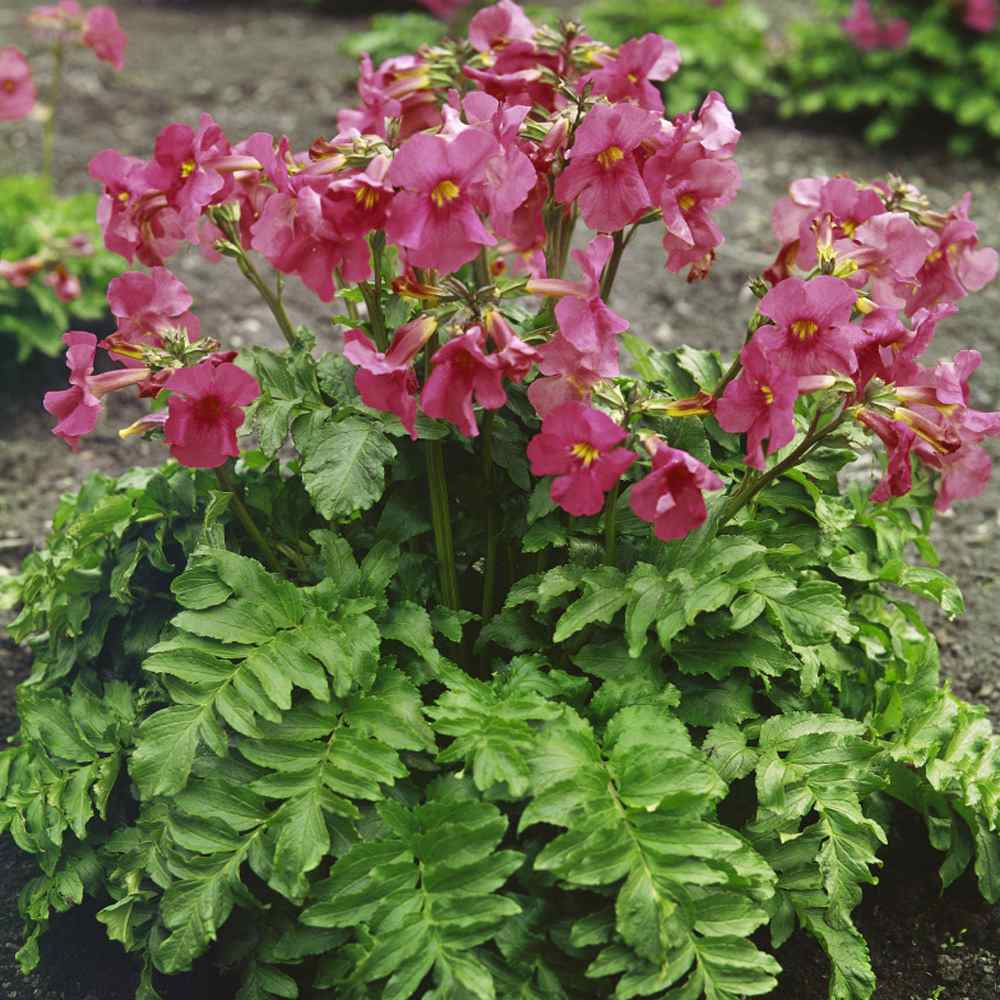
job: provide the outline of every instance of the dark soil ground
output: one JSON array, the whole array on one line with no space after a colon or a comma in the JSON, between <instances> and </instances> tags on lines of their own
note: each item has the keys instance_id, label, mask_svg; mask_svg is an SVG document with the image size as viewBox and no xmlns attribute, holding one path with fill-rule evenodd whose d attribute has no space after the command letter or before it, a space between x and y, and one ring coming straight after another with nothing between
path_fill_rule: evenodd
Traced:
<instances>
[{"instance_id":1,"label":"dark soil ground","mask_svg":"<svg viewBox=\"0 0 1000 1000\"><path fill-rule=\"evenodd\" d=\"M260 129L289 134L297 147L334 130L336 109L351 101L351 67L337 51L342 38L364 22L313 15L281 4L228 7L215 4L150 5L120 0L116 6L130 37L127 71L94 81L90 56L80 54L69 67L57 149L58 181L64 191L87 189L86 164L95 151L108 146L147 157L157 131L170 120L194 121L202 109L213 113L233 140ZM652 226L635 241L616 287L615 306L632 320L636 332L660 343L736 349L751 302L745 279L768 263L775 249L769 223L771 205L794 177L846 171L862 179L898 172L918 184L941 206L948 206L969 189L984 242L1000 246L1000 193L993 170L982 163L953 161L926 135L919 149L892 147L873 152L848 132L804 130L759 115L746 123L737 158L745 176L743 193L720 219L728 240L710 280L693 287L666 273ZM880 979L877 1000L995 1000L1000 996L1000 909L983 906L969 880L940 897L935 880L936 863L920 830L903 821L880 886L868 892L859 917ZM62 383L61 363L40 363L27 373L0 366L0 573L14 572L22 555L43 541L57 499L95 468L111 472L161 460L158 448L141 442L120 443L114 431L136 417L135 405L113 399L102 430L75 456L49 434L50 420L39 405L43 389ZM956 623L934 618L946 673L957 693L987 704L995 721L1000 721L1000 479L981 496L940 521L936 532L945 570L960 579L969 613ZM15 897L33 867L7 839L0 841L0 1000L116 1000L133 996L135 973L116 945L109 945L88 911L55 920L38 973L22 980L12 957L21 939ZM235 270L189 256L176 265L193 293L204 330L228 345L278 342L269 318ZM940 326L935 350L944 357L963 347L978 347L986 360L974 386L974 406L1000 409L1000 284L964 301L961 313ZM796 937L778 956L787 970L774 1000L817 1000L826 995L826 960L810 942ZM0 738L16 731L12 689L27 669L27 655L0 639ZM4 172L36 168L37 125L0 129L0 163ZM210 977L176 980L164 995L176 1000L229 1000L231 990ZM18 21L32 0L6 0L0 12L0 39L28 43ZM295 319L328 330L321 304L292 287L291 306Z\"/></svg>"}]
</instances>

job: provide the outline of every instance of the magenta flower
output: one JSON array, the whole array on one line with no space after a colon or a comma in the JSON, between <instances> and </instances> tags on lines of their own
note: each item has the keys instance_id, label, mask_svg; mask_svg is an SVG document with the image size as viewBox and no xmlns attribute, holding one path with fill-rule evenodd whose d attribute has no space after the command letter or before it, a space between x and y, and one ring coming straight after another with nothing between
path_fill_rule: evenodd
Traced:
<instances>
[{"instance_id":1,"label":"magenta flower","mask_svg":"<svg viewBox=\"0 0 1000 1000\"><path fill-rule=\"evenodd\" d=\"M798 377L771 363L756 337L747 343L741 352L742 370L739 376L727 386L715 409L715 416L725 431L747 434L746 463L754 468L765 469L763 439L768 439L767 454L772 454L790 442L795 435L794 408L799 392Z\"/></svg>"},{"instance_id":2,"label":"magenta flower","mask_svg":"<svg viewBox=\"0 0 1000 1000\"><path fill-rule=\"evenodd\" d=\"M496 241L484 227L476 211L475 201L479 186L484 180L487 163L499 151L495 138L470 127L449 141L439 136L420 133L409 138L400 148L389 170L388 180L402 190L395 196L386 228L387 239L406 248L408 263L418 267L432 267L444 272L453 272L476 256L483 246L493 245Z\"/></svg>"},{"instance_id":3,"label":"magenta flower","mask_svg":"<svg viewBox=\"0 0 1000 1000\"><path fill-rule=\"evenodd\" d=\"M28 62L22 52L14 46L0 47L0 121L13 121L26 117L32 110L36 97L36 91Z\"/></svg>"},{"instance_id":4,"label":"magenta flower","mask_svg":"<svg viewBox=\"0 0 1000 1000\"><path fill-rule=\"evenodd\" d=\"M614 486L637 457L634 452L617 446L627 437L626 431L602 412L579 402L567 402L551 411L543 420L541 432L533 437L526 450L534 476L554 476L550 492L552 500L572 516L590 516L599 513L604 505L605 494Z\"/></svg>"},{"instance_id":5,"label":"magenta flower","mask_svg":"<svg viewBox=\"0 0 1000 1000\"><path fill-rule=\"evenodd\" d=\"M102 407L101 400L108 393L143 381L150 375L149 370L144 368L119 369L96 375L92 372L98 340L94 334L83 331L69 331L62 337L67 349L66 362L70 372L68 389L48 392L44 395L43 404L45 410L57 417L59 422L53 429L54 434L64 439L72 450L78 450L80 438L94 429Z\"/></svg>"},{"instance_id":6,"label":"magenta flower","mask_svg":"<svg viewBox=\"0 0 1000 1000\"><path fill-rule=\"evenodd\" d=\"M631 488L629 505L638 518L653 524L656 537L664 541L681 538L704 523L708 515L702 491L722 489L724 482L703 463L684 451L672 448L661 440L655 439L651 446L652 454L652 471Z\"/></svg>"},{"instance_id":7,"label":"magenta flower","mask_svg":"<svg viewBox=\"0 0 1000 1000\"><path fill-rule=\"evenodd\" d=\"M82 288L79 279L62 264L57 264L44 276L43 280L54 292L59 299L64 302L73 302L82 294Z\"/></svg>"},{"instance_id":8,"label":"magenta flower","mask_svg":"<svg viewBox=\"0 0 1000 1000\"><path fill-rule=\"evenodd\" d=\"M420 399L421 409L430 417L447 420L456 426L461 433L470 438L478 436L479 432L473 409L473 398L486 409L497 410L507 402L507 396L502 384L503 368L498 354L484 354L485 334L481 327L474 326L439 349L431 359L434 367L423 388Z\"/></svg>"},{"instance_id":9,"label":"magenta flower","mask_svg":"<svg viewBox=\"0 0 1000 1000\"><path fill-rule=\"evenodd\" d=\"M500 2L479 10L470 21L468 33L469 41L476 50L482 52L501 49L512 41L521 41L530 42L534 36L535 26L527 17L520 6L510 0L500 0Z\"/></svg>"},{"instance_id":10,"label":"magenta flower","mask_svg":"<svg viewBox=\"0 0 1000 1000\"><path fill-rule=\"evenodd\" d=\"M82 42L92 49L97 57L113 66L116 70L121 71L124 65L124 52L127 41L127 35L120 27L116 14L109 6L95 6L88 11L83 26Z\"/></svg>"},{"instance_id":11,"label":"magenta flower","mask_svg":"<svg viewBox=\"0 0 1000 1000\"><path fill-rule=\"evenodd\" d=\"M996 27L998 16L998 5L996 0L966 0L963 16L963 23L970 28L981 33L989 33Z\"/></svg>"},{"instance_id":12,"label":"magenta flower","mask_svg":"<svg viewBox=\"0 0 1000 1000\"><path fill-rule=\"evenodd\" d=\"M857 293L844 281L832 276L822 275L807 281L794 277L787 278L766 294L760 304L760 312L772 320L774 324L762 326L754 337L773 364L797 375L822 374L832 371L851 373L857 369L856 348L864 338L862 331L849 323Z\"/></svg>"},{"instance_id":13,"label":"magenta flower","mask_svg":"<svg viewBox=\"0 0 1000 1000\"><path fill-rule=\"evenodd\" d=\"M158 332L164 329L184 329L191 340L197 339L200 334L200 321L189 311L193 300L185 285L165 267L154 267L149 273L127 272L114 278L108 286L107 298L112 314L117 318L117 327L114 333L99 345L124 358L136 358L142 346L160 346L162 342Z\"/></svg>"},{"instance_id":14,"label":"magenta flower","mask_svg":"<svg viewBox=\"0 0 1000 1000\"><path fill-rule=\"evenodd\" d=\"M843 249L838 245L838 258L852 260L867 274L858 276L852 280L861 281L867 276L871 283L869 295L877 304L900 309L913 290L916 278L935 242L932 235L927 229L916 226L907 214L899 212L882 212L869 218L855 230L853 247Z\"/></svg>"},{"instance_id":15,"label":"magenta flower","mask_svg":"<svg viewBox=\"0 0 1000 1000\"><path fill-rule=\"evenodd\" d=\"M215 364L205 361L195 366L174 371L163 385L172 393L168 400L168 415L164 425L165 435L172 456L183 465L193 468L214 468L224 464L226 458L240 456L235 433L245 419L243 408L253 402L260 394L260 388L253 376L232 363Z\"/></svg>"},{"instance_id":16,"label":"magenta flower","mask_svg":"<svg viewBox=\"0 0 1000 1000\"><path fill-rule=\"evenodd\" d=\"M418 382L413 367L413 360L436 329L436 321L429 317L421 317L397 329L388 351L379 353L369 338L360 330L350 330L345 333L343 355L356 366L355 383L363 402L374 409L395 414L400 420L414 441L417 437L415 426Z\"/></svg>"},{"instance_id":17,"label":"magenta flower","mask_svg":"<svg viewBox=\"0 0 1000 1000\"><path fill-rule=\"evenodd\" d=\"M606 96L612 103L632 101L642 108L663 115L664 107L659 90L649 81L664 81L673 76L680 67L681 57L676 43L654 33L648 33L639 38L631 39L623 44L615 55L602 59L601 68L585 75L580 82L581 89L589 83L594 94Z\"/></svg>"},{"instance_id":18,"label":"magenta flower","mask_svg":"<svg viewBox=\"0 0 1000 1000\"><path fill-rule=\"evenodd\" d=\"M443 20L449 20L470 1L468 0L420 0L423 6L428 9L431 13Z\"/></svg>"},{"instance_id":19,"label":"magenta flower","mask_svg":"<svg viewBox=\"0 0 1000 1000\"><path fill-rule=\"evenodd\" d=\"M632 105L607 106L597 105L589 112L576 132L574 144L568 153L569 164L556 180L555 197L558 202L568 205L576 201L586 224L600 233L617 231L635 220L651 207L651 197L641 176L635 154L641 143L654 137L659 130L660 120L656 114Z\"/></svg>"},{"instance_id":20,"label":"magenta flower","mask_svg":"<svg viewBox=\"0 0 1000 1000\"><path fill-rule=\"evenodd\" d=\"M983 448L973 443L965 443L954 452L942 453L923 441L918 440L913 449L923 463L940 472L934 508L941 512L948 510L954 501L977 498L984 490L990 480L992 469L992 460Z\"/></svg>"}]
</instances>

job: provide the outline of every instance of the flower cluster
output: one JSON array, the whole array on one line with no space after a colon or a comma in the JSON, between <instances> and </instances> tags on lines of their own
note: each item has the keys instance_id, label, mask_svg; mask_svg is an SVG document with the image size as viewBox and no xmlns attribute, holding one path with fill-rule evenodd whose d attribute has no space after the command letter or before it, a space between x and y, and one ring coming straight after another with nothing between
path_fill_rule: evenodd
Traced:
<instances>
[{"instance_id":1,"label":"flower cluster","mask_svg":"<svg viewBox=\"0 0 1000 1000\"><path fill-rule=\"evenodd\" d=\"M884 441L890 453L889 472L872 494L876 501L907 492L911 486L910 452L941 473L937 501L939 509L982 492L990 473L990 459L980 445L984 437L1000 434L1000 413L985 413L968 408L968 379L981 360L977 351L961 351L954 360L927 367L918 360L932 341L937 322L957 311L955 303L997 276L998 252L978 245L977 227L969 218L969 194L945 214L932 212L918 190L896 181L865 186L848 179L818 177L799 180L774 210L774 229L783 246L766 276L772 285L760 302L761 324L741 352L742 371L725 389L714 411L724 429L747 433L747 464L764 469L763 439L770 454L787 445L795 435L794 406L799 394L827 387L839 377L847 387L850 414Z\"/></svg>"},{"instance_id":2,"label":"flower cluster","mask_svg":"<svg viewBox=\"0 0 1000 1000\"><path fill-rule=\"evenodd\" d=\"M48 42L57 42L63 45L80 45L91 49L100 61L107 62L120 72L124 65L124 53L127 42L127 35L121 28L114 10L102 4L86 9L76 0L59 0L57 4L36 6L27 16L27 22L38 39Z\"/></svg>"},{"instance_id":3,"label":"flower cluster","mask_svg":"<svg viewBox=\"0 0 1000 1000\"><path fill-rule=\"evenodd\" d=\"M873 11L870 0L853 0L850 14L840 22L843 30L851 39L857 48L863 51L904 48L909 41L911 28L909 20L901 16L891 16ZM994 31L1000 11L996 0L964 0L964 6L961 2L957 5L962 7L962 23L968 28L976 32L985 34Z\"/></svg>"},{"instance_id":4,"label":"flower cluster","mask_svg":"<svg viewBox=\"0 0 1000 1000\"><path fill-rule=\"evenodd\" d=\"M343 345L363 404L396 418L414 441L420 437L419 416L448 423L467 440L483 435L488 413L525 395L541 424L526 451L533 474L551 478L550 499L574 517L593 516L616 505L623 487L632 511L664 539L679 538L707 519L705 494L727 484L703 462L667 441L655 413L716 419L725 431L744 434L748 469L765 470L769 456L799 440L803 455L849 415L891 444L890 472L875 499L906 489L910 450L941 473L939 504L973 494L989 465L979 442L1000 429L996 416L968 409L968 377L979 358L973 351L930 370L916 360L955 301L994 277L997 253L979 246L966 199L944 214L932 212L917 191L898 182L863 186L845 178L808 178L796 183L773 217L782 250L756 287L761 299L747 342L727 376L692 399L651 400L621 375L619 338L629 323L608 304L622 256L640 226L660 226L667 271L704 279L723 240L715 212L734 197L742 179L733 158L740 136L723 98L712 91L697 111L666 118L657 84L678 70L676 45L654 34L609 49L569 21L556 30L536 27L512 0L503 0L473 16L466 39L375 65L362 58L357 107L338 114L338 134L295 152L287 138L259 132L233 143L208 113L194 126L173 122L160 133L148 160L105 149L89 167L104 189L99 214L107 247L151 267L150 274L128 273L112 283L108 298L119 328L100 345L126 367L112 376L91 375L92 355L71 361L71 388L50 398L60 433L73 443L93 425L103 392L134 383L143 396L167 395L167 410L132 429L160 426L175 458L188 465L216 466L235 453L235 430L259 388L215 342L202 338L189 293L164 265L186 244L198 245L209 258L233 257L295 343L278 291L262 278L249 254L256 252L281 275L295 276L324 303L341 296L351 314ZM803 439L796 423L799 397L823 392L813 426ZM592 232L570 251L580 222ZM565 276L571 258L579 275Z\"/></svg>"}]
</instances>

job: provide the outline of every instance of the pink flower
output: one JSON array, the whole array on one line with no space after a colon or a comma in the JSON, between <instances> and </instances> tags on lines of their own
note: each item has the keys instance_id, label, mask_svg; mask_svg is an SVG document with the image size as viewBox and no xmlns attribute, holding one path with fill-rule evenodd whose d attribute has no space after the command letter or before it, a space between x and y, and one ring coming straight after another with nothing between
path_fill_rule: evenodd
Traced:
<instances>
[{"instance_id":1,"label":"pink flower","mask_svg":"<svg viewBox=\"0 0 1000 1000\"><path fill-rule=\"evenodd\" d=\"M52 288L58 298L64 302L74 302L81 294L82 290L80 280L62 264L57 264L43 278L45 283Z\"/></svg>"},{"instance_id":2,"label":"pink flower","mask_svg":"<svg viewBox=\"0 0 1000 1000\"><path fill-rule=\"evenodd\" d=\"M554 77L565 75L564 61L561 55L536 48L532 41L511 41L502 48L493 52L494 62L489 69L480 69L467 65L462 66L463 74L478 83L483 91L501 101L505 100L512 105L538 105L549 111L554 110L557 104L557 93Z\"/></svg>"},{"instance_id":3,"label":"pink flower","mask_svg":"<svg viewBox=\"0 0 1000 1000\"><path fill-rule=\"evenodd\" d=\"M407 248L407 262L416 267L432 267L445 272L453 272L476 256L482 247L495 244L496 240L483 226L475 209L476 191L484 179L487 163L498 151L497 141L480 130L469 128L450 141L435 135L420 133L407 140L396 155L388 174L389 182L402 189L395 197L385 231L390 241Z\"/></svg>"},{"instance_id":4,"label":"pink flower","mask_svg":"<svg viewBox=\"0 0 1000 1000\"><path fill-rule=\"evenodd\" d=\"M606 96L613 104L630 100L647 110L663 115L664 107L660 92L650 81L664 81L673 76L680 67L681 57L676 43L654 33L647 33L640 38L632 39L622 44L617 54L603 58L601 68L585 75L580 81L580 89L589 83L594 94Z\"/></svg>"},{"instance_id":5,"label":"pink flower","mask_svg":"<svg viewBox=\"0 0 1000 1000\"><path fill-rule=\"evenodd\" d=\"M24 55L18 48L11 46L0 47L0 121L14 121L25 117L30 113L35 103L36 93L29 65Z\"/></svg>"},{"instance_id":6,"label":"pink flower","mask_svg":"<svg viewBox=\"0 0 1000 1000\"><path fill-rule=\"evenodd\" d=\"M178 251L182 242L194 235L193 226L184 223L178 211L168 205L167 199L159 187L163 168L134 157L128 157L111 148L94 155L89 165L90 176L102 183L104 192L98 204L97 221L102 226L106 248L131 262L137 258L148 266L160 265Z\"/></svg>"},{"instance_id":7,"label":"pink flower","mask_svg":"<svg viewBox=\"0 0 1000 1000\"><path fill-rule=\"evenodd\" d=\"M654 137L660 128L657 114L632 105L605 106L597 105L589 112L576 132L574 144L568 153L571 162L556 180L555 199L566 206L577 201L585 222L590 228L600 232L616 232L635 220L652 205L650 195L640 175L635 153L640 144Z\"/></svg>"},{"instance_id":8,"label":"pink flower","mask_svg":"<svg viewBox=\"0 0 1000 1000\"><path fill-rule=\"evenodd\" d=\"M519 337L503 315L495 309L489 309L484 312L483 322L486 332L496 349L495 355L501 368L504 377L516 383L521 383L533 366L541 360L541 354Z\"/></svg>"},{"instance_id":9,"label":"pink flower","mask_svg":"<svg viewBox=\"0 0 1000 1000\"><path fill-rule=\"evenodd\" d=\"M630 494L630 506L637 517L653 524L656 537L664 541L681 538L701 525L707 519L707 510L702 491L722 489L724 482L705 465L686 452L672 448L660 439L652 443L652 471L632 487Z\"/></svg>"},{"instance_id":10,"label":"pink flower","mask_svg":"<svg viewBox=\"0 0 1000 1000\"><path fill-rule=\"evenodd\" d=\"M930 252L915 278L916 290L907 298L906 311L911 315L917 310L942 301L956 302L971 291L978 291L995 278L998 268L998 255L996 249L978 246L978 228L969 218L968 211L971 201L971 193L967 193L951 210L947 220L938 235L937 244Z\"/></svg>"},{"instance_id":11,"label":"pink flower","mask_svg":"<svg viewBox=\"0 0 1000 1000\"><path fill-rule=\"evenodd\" d=\"M760 328L754 336L773 364L797 375L822 374L832 371L851 373L857 368L856 348L864 337L862 331L849 323L857 293L845 282L833 276L822 275L807 281L794 277L787 278L770 291L760 303L760 311L774 322Z\"/></svg>"},{"instance_id":12,"label":"pink flower","mask_svg":"<svg viewBox=\"0 0 1000 1000\"><path fill-rule=\"evenodd\" d=\"M617 446L627 437L626 431L602 412L579 402L567 402L553 410L543 419L542 430L528 443L527 454L530 461L532 474L536 476L554 476L550 491L551 499L572 516L590 516L599 513L604 505L605 494L613 487L637 457L634 452Z\"/></svg>"},{"instance_id":13,"label":"pink flower","mask_svg":"<svg viewBox=\"0 0 1000 1000\"><path fill-rule=\"evenodd\" d=\"M88 11L84 22L82 40L85 45L91 48L99 59L112 65L116 70L121 71L124 65L124 52L127 41L127 35L120 27L115 12L108 6L95 6Z\"/></svg>"},{"instance_id":14,"label":"pink flower","mask_svg":"<svg viewBox=\"0 0 1000 1000\"><path fill-rule=\"evenodd\" d=\"M991 32L996 26L998 15L998 6L996 0L966 0L963 16L963 23L973 30L983 33Z\"/></svg>"},{"instance_id":15,"label":"pink flower","mask_svg":"<svg viewBox=\"0 0 1000 1000\"><path fill-rule=\"evenodd\" d=\"M468 4L469 0L420 0L423 6L428 9L431 13L443 20L449 20L460 10Z\"/></svg>"},{"instance_id":16,"label":"pink flower","mask_svg":"<svg viewBox=\"0 0 1000 1000\"><path fill-rule=\"evenodd\" d=\"M253 402L260 394L260 388L253 376L232 363L214 364L207 361L195 366L174 371L163 385L172 393L168 400L168 415L164 427L171 454L179 463L192 468L214 468L223 464L227 458L240 456L235 433L244 420L243 408Z\"/></svg>"},{"instance_id":17,"label":"pink flower","mask_svg":"<svg viewBox=\"0 0 1000 1000\"><path fill-rule=\"evenodd\" d=\"M141 346L160 346L162 341L158 333L164 329L184 329L191 340L197 339L200 333L200 321L189 311L193 300L185 285L165 267L155 267L149 272L128 272L113 279L108 286L107 298L112 313L117 319L117 330L100 345L113 353L126 358L137 357Z\"/></svg>"},{"instance_id":18,"label":"pink flower","mask_svg":"<svg viewBox=\"0 0 1000 1000\"><path fill-rule=\"evenodd\" d=\"M867 219L854 233L853 246L836 245L838 259L853 260L866 274L853 276L852 282L859 284L867 278L871 282L870 297L880 305L898 309L905 304L907 295L912 294L916 276L934 244L933 236L926 228L916 226L907 214L900 212L882 212Z\"/></svg>"},{"instance_id":19,"label":"pink flower","mask_svg":"<svg viewBox=\"0 0 1000 1000\"><path fill-rule=\"evenodd\" d=\"M44 258L40 254L36 254L16 261L11 261L0 259L0 279L7 280L14 288L23 288L27 286L32 277L44 268L45 264Z\"/></svg>"},{"instance_id":20,"label":"pink flower","mask_svg":"<svg viewBox=\"0 0 1000 1000\"><path fill-rule=\"evenodd\" d=\"M906 45L909 37L909 24L904 18L893 18L880 22L874 16L868 0L854 0L850 16L841 21L841 27L852 39L857 47L865 52L881 48L900 48Z\"/></svg>"},{"instance_id":21,"label":"pink flower","mask_svg":"<svg viewBox=\"0 0 1000 1000\"><path fill-rule=\"evenodd\" d=\"M486 409L497 410L507 402L507 396L502 384L503 368L498 354L484 354L485 334L481 327L474 326L439 349L431 359L434 367L422 390L420 401L421 408L428 416L449 421L466 437L476 437L479 433L473 409L473 398Z\"/></svg>"},{"instance_id":22,"label":"pink flower","mask_svg":"<svg viewBox=\"0 0 1000 1000\"><path fill-rule=\"evenodd\" d=\"M157 137L153 162L160 170L155 170L152 180L164 192L170 205L178 210L183 220L190 221L198 218L206 206L224 201L232 191L233 179L229 173L223 174L217 168L220 160L230 155L232 149L221 128L209 114L202 113L197 129L182 123L172 123L165 127Z\"/></svg>"},{"instance_id":23,"label":"pink flower","mask_svg":"<svg viewBox=\"0 0 1000 1000\"><path fill-rule=\"evenodd\" d=\"M984 449L973 443L965 443L955 451L943 454L924 442L918 440L914 449L921 461L939 472L938 490L935 500L935 509L942 512L949 509L954 501L974 498L982 493L990 480L992 469L992 460Z\"/></svg>"},{"instance_id":24,"label":"pink flower","mask_svg":"<svg viewBox=\"0 0 1000 1000\"><path fill-rule=\"evenodd\" d=\"M754 468L765 469L763 439L768 438L767 454L772 454L791 441L795 436L794 407L799 394L797 377L771 363L755 336L741 351L742 371L728 386L716 405L715 416L725 431L747 434L747 446L746 463Z\"/></svg>"},{"instance_id":25,"label":"pink flower","mask_svg":"<svg viewBox=\"0 0 1000 1000\"><path fill-rule=\"evenodd\" d=\"M917 440L916 435L912 429L902 422L891 420L883 414L868 410L861 410L857 418L860 422L874 432L882 441L886 448L888 456L888 463L886 472L871 494L871 499L876 502L884 502L892 496L904 496L912 487L912 473L909 455Z\"/></svg>"},{"instance_id":26,"label":"pink flower","mask_svg":"<svg viewBox=\"0 0 1000 1000\"><path fill-rule=\"evenodd\" d=\"M377 351L369 338L360 330L350 330L345 333L344 356L357 367L355 383L363 402L374 409L395 414L400 420L414 441L417 437L415 426L418 382L413 367L413 360L436 329L436 321L429 317L421 317L397 329L389 349L385 353Z\"/></svg>"},{"instance_id":27,"label":"pink flower","mask_svg":"<svg viewBox=\"0 0 1000 1000\"><path fill-rule=\"evenodd\" d=\"M527 17L520 6L510 0L500 0L500 2L479 10L470 21L468 34L470 43L478 51L499 50L512 41L531 41L535 31L535 26Z\"/></svg>"},{"instance_id":28,"label":"pink flower","mask_svg":"<svg viewBox=\"0 0 1000 1000\"><path fill-rule=\"evenodd\" d=\"M66 362L70 372L68 389L46 392L43 401L44 408L59 419L52 431L55 435L63 438L73 451L78 450L80 438L94 429L102 408L101 400L107 393L144 381L150 374L146 368L119 369L96 375L92 372L98 339L92 333L81 331L68 331L62 339L68 348Z\"/></svg>"}]
</instances>

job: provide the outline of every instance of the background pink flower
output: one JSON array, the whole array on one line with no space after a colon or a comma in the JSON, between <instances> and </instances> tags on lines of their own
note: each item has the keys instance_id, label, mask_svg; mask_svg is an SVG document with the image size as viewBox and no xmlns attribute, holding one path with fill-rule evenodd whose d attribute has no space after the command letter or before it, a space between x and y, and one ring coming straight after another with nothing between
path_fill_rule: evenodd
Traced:
<instances>
[{"instance_id":1,"label":"background pink flower","mask_svg":"<svg viewBox=\"0 0 1000 1000\"><path fill-rule=\"evenodd\" d=\"M36 91L28 62L22 52L14 46L0 47L0 121L14 121L25 117L32 111L36 97Z\"/></svg>"},{"instance_id":2,"label":"background pink flower","mask_svg":"<svg viewBox=\"0 0 1000 1000\"><path fill-rule=\"evenodd\" d=\"M95 6L88 11L84 22L82 40L85 45L91 48L99 59L111 65L120 72L124 66L124 53L127 41L127 35L120 27L117 16L112 8L105 6Z\"/></svg>"}]
</instances>

